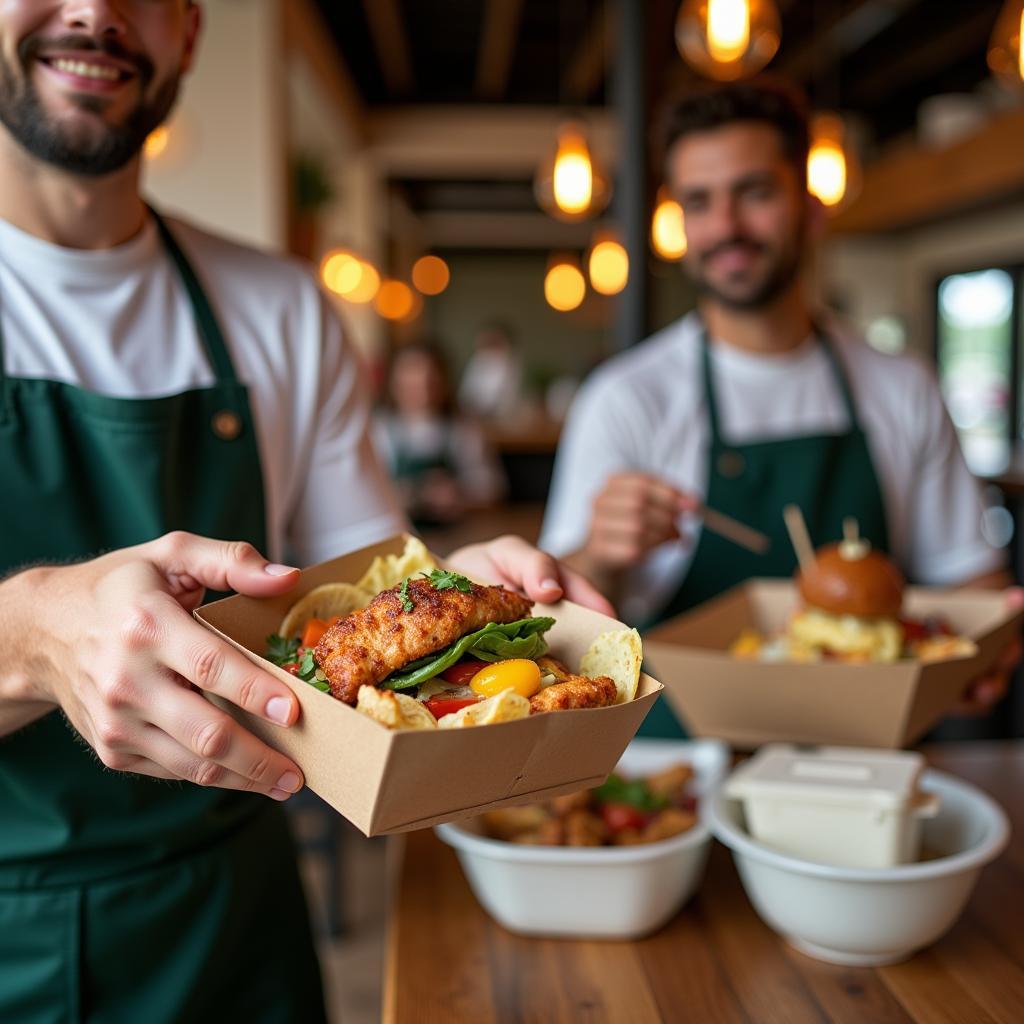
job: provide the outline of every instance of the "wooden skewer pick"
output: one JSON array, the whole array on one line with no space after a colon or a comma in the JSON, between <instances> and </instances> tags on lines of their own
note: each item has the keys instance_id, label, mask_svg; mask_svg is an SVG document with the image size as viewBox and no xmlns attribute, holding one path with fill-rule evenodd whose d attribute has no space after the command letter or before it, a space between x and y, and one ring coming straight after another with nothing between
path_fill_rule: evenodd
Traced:
<instances>
[{"instance_id":1,"label":"wooden skewer pick","mask_svg":"<svg viewBox=\"0 0 1024 1024\"><path fill-rule=\"evenodd\" d=\"M855 543L860 540L859 529L859 525L855 517L846 517L843 521L843 535L846 542Z\"/></svg>"},{"instance_id":2,"label":"wooden skewer pick","mask_svg":"<svg viewBox=\"0 0 1024 1024\"><path fill-rule=\"evenodd\" d=\"M783 510L784 520L801 569L805 574L811 570L815 561L814 549L808 532L804 518L799 506L792 504L786 506Z\"/></svg>"}]
</instances>

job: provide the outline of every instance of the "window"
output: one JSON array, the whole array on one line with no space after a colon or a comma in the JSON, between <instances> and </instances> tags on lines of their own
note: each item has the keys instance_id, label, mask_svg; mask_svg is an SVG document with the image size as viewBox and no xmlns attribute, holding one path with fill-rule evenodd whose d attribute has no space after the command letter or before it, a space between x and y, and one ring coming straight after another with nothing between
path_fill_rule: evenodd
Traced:
<instances>
[{"instance_id":1,"label":"window","mask_svg":"<svg viewBox=\"0 0 1024 1024\"><path fill-rule=\"evenodd\" d=\"M1023 384L1019 354L1021 339L1021 296L1024 267L997 267L946 276L938 283L936 355L942 392L959 435L965 457L972 471L981 476L998 474L1009 467L1015 441L1024 436L1024 424L1020 423Z\"/></svg>"}]
</instances>

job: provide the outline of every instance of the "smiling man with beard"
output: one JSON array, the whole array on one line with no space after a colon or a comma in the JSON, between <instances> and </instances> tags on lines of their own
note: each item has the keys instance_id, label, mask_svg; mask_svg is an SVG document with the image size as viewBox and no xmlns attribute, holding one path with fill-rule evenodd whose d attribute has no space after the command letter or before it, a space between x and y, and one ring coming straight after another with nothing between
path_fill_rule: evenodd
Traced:
<instances>
[{"instance_id":1,"label":"smiling man with beard","mask_svg":"<svg viewBox=\"0 0 1024 1024\"><path fill-rule=\"evenodd\" d=\"M359 363L306 266L230 243L149 209L139 194L139 152L147 134L166 117L193 56L201 14L189 0L4 0L0 5L0 701L0 1022L317 1022L324 1018L318 971L282 803L303 786L301 769L202 696L205 690L287 729L300 713L293 692L197 624L190 615L208 588L267 596L285 593L299 577L281 558L310 564L391 536L406 526L373 454ZM451 555L458 568L549 602L566 594L605 611L608 604L580 579L517 538L504 538Z\"/></svg>"},{"instance_id":2,"label":"smiling man with beard","mask_svg":"<svg viewBox=\"0 0 1024 1024\"><path fill-rule=\"evenodd\" d=\"M788 503L801 507L816 547L841 537L844 517L856 517L863 537L893 555L909 580L924 584L1006 586L1005 553L991 548L982 533L979 488L967 469L931 371L914 357L883 355L812 304L802 270L812 241L823 232L824 209L806 190L807 121L802 99L779 82L765 80L715 87L689 96L671 111L667 120L665 180L684 209L688 248L683 266L698 290L697 310L643 344L607 362L589 380L574 404L562 439L541 544L589 576L635 625L648 625L692 608L752 576L791 576L796 564L781 512ZM698 526L701 502L769 535L770 550L758 556ZM984 710L1002 695L1017 654L1016 643L996 674L974 682L965 708ZM681 735L680 727L661 700L640 731L655 735Z\"/></svg>"}]
</instances>

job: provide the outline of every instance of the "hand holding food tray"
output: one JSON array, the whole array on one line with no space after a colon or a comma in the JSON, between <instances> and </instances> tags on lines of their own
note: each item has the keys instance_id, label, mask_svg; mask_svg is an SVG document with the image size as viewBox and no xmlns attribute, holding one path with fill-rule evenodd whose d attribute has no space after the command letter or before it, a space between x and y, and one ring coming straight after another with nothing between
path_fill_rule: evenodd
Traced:
<instances>
[{"instance_id":1,"label":"hand holding food tray","mask_svg":"<svg viewBox=\"0 0 1024 1024\"><path fill-rule=\"evenodd\" d=\"M583 664L584 657L601 634L620 634L639 658L631 632L607 617L564 601L554 606L532 608L524 597L439 569L422 547L407 546L408 538L397 538L303 571L298 588L286 597L260 601L239 595L199 608L195 616L263 668L288 682L303 710L297 725L277 730L233 707L226 708L274 747L288 753L304 771L309 786L368 835L402 831L602 783L651 706L662 687L648 676L639 675L632 700L619 701L631 688ZM529 675L528 681L444 679L445 674L463 664L469 651L492 672ZM458 697L472 701L466 713L438 714L428 708ZM609 670L623 681L621 664Z\"/></svg>"}]
</instances>

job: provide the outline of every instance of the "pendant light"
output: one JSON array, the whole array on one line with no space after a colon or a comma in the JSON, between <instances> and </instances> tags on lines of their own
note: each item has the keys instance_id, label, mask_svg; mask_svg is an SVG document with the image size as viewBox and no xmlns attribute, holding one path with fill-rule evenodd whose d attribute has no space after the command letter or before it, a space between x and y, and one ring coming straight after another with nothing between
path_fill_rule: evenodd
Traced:
<instances>
[{"instance_id":1,"label":"pendant light","mask_svg":"<svg viewBox=\"0 0 1024 1024\"><path fill-rule=\"evenodd\" d=\"M612 296L621 292L628 282L629 270L629 260L627 251L613 233L608 231L600 231L595 233L587 259L587 267L590 284L595 291L603 295Z\"/></svg>"},{"instance_id":2,"label":"pendant light","mask_svg":"<svg viewBox=\"0 0 1024 1024\"><path fill-rule=\"evenodd\" d=\"M544 280L544 291L545 299L551 307L560 312L566 312L576 309L582 304L586 291L586 283L582 272L575 258L565 255L556 255L551 258Z\"/></svg>"},{"instance_id":3,"label":"pendant light","mask_svg":"<svg viewBox=\"0 0 1024 1024\"><path fill-rule=\"evenodd\" d=\"M411 273L412 283L419 292L425 295L433 296L441 294L448 286L450 279L450 271L446 262L438 256L429 254L421 257L414 263Z\"/></svg>"},{"instance_id":4,"label":"pendant light","mask_svg":"<svg viewBox=\"0 0 1024 1024\"><path fill-rule=\"evenodd\" d=\"M778 49L781 37L780 19L774 0L684 0L678 12L675 28L676 43L681 56L700 74L720 81L731 81L750 76L761 70L774 56Z\"/></svg>"},{"instance_id":5,"label":"pendant light","mask_svg":"<svg viewBox=\"0 0 1024 1024\"><path fill-rule=\"evenodd\" d=\"M859 190L861 175L859 161L850 144L843 120L839 115L832 113L819 113L810 120L810 144L807 162L807 187L831 212L850 202Z\"/></svg>"},{"instance_id":6,"label":"pendant light","mask_svg":"<svg viewBox=\"0 0 1024 1024\"><path fill-rule=\"evenodd\" d=\"M544 210L557 219L571 222L587 219L599 213L607 206L611 192L608 179L593 160L583 125L578 122L566 122L559 130L557 146L553 154L542 163L535 176L534 189L537 200Z\"/></svg>"},{"instance_id":7,"label":"pendant light","mask_svg":"<svg viewBox=\"0 0 1024 1024\"><path fill-rule=\"evenodd\" d=\"M989 45L987 56L989 68L1001 83L1016 89L1024 88L1024 47L1021 42L1024 37L1024 0L1007 0L996 22Z\"/></svg>"},{"instance_id":8,"label":"pendant light","mask_svg":"<svg viewBox=\"0 0 1024 1024\"><path fill-rule=\"evenodd\" d=\"M687 251L683 209L679 203L672 198L663 185L658 191L651 226L651 245L655 252L661 259L672 262L680 260Z\"/></svg>"}]
</instances>

